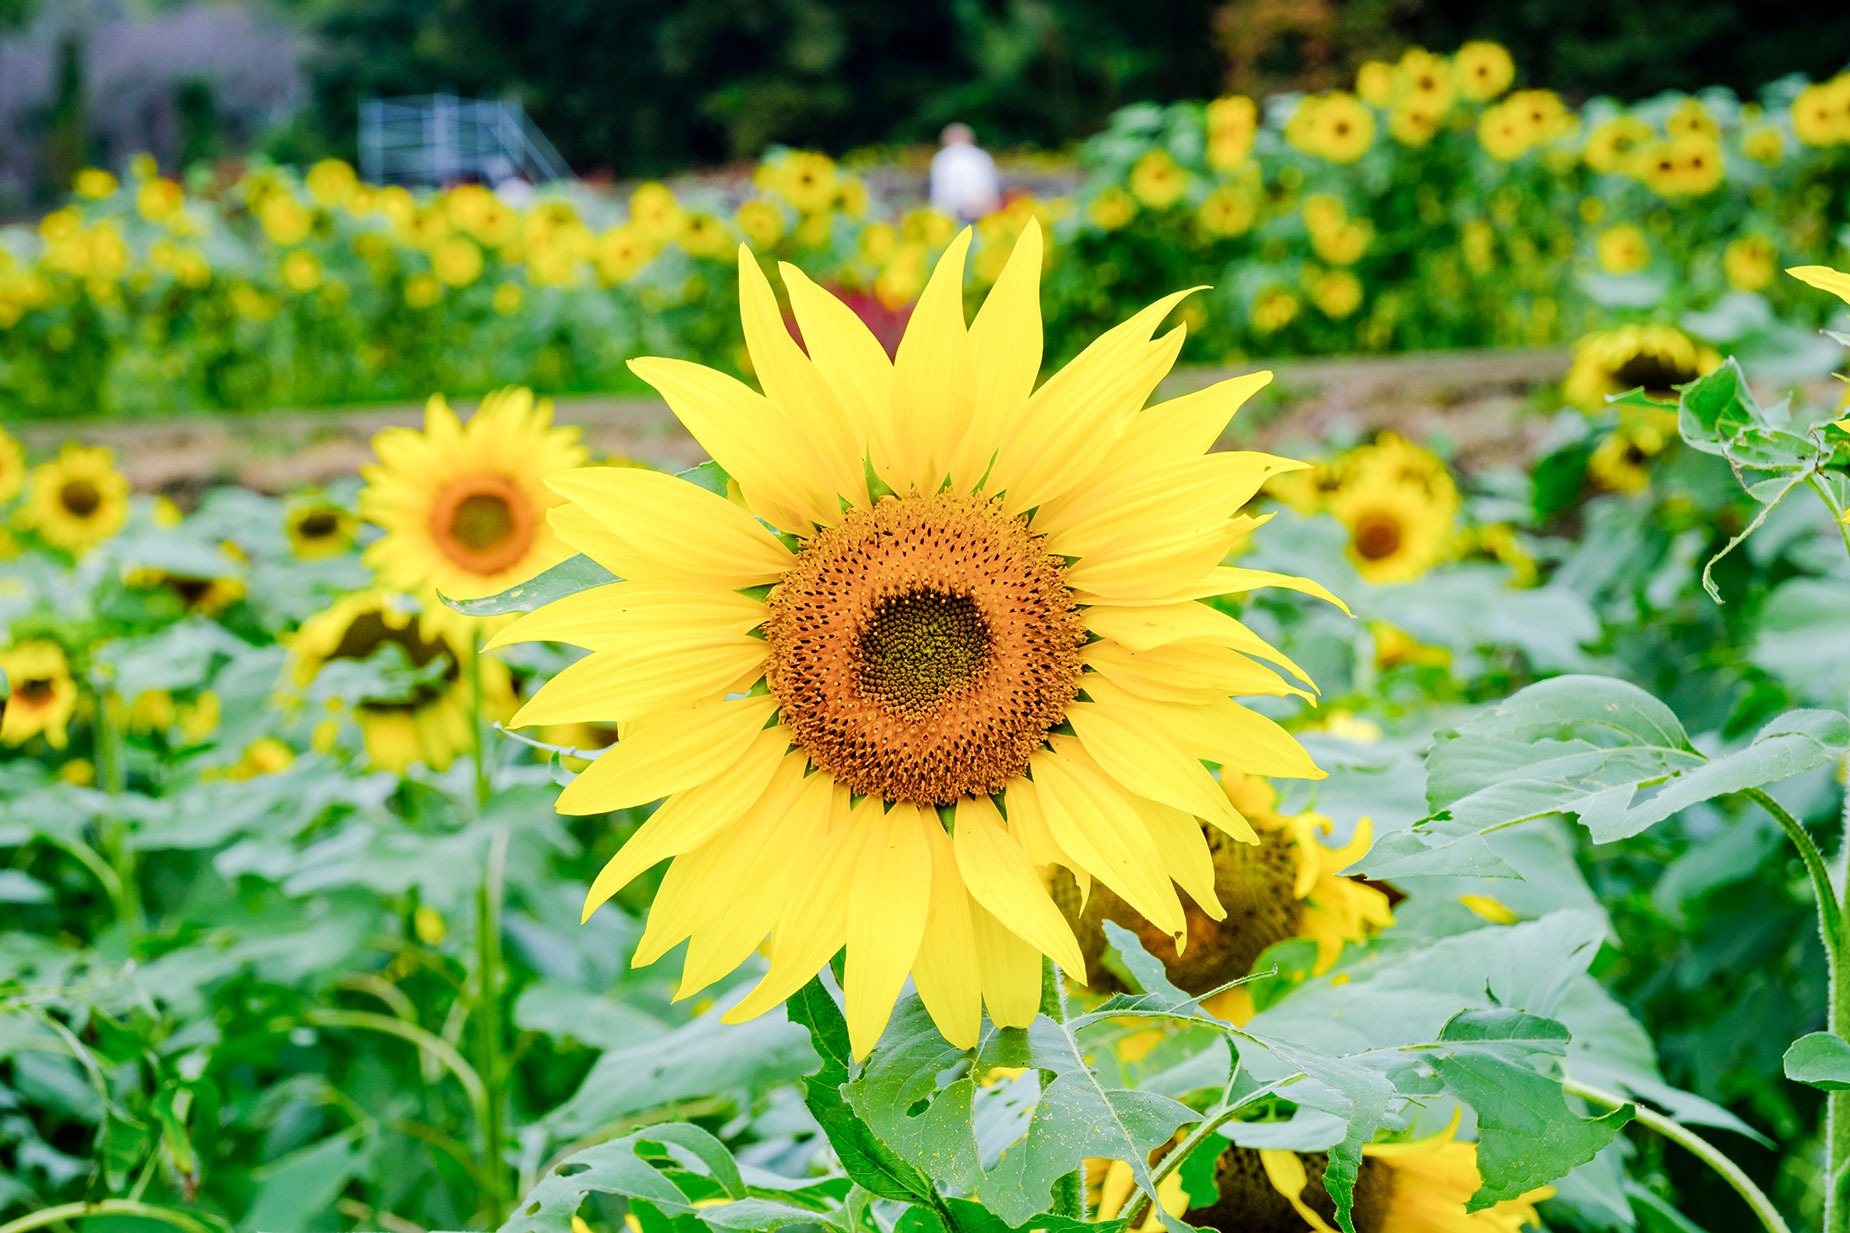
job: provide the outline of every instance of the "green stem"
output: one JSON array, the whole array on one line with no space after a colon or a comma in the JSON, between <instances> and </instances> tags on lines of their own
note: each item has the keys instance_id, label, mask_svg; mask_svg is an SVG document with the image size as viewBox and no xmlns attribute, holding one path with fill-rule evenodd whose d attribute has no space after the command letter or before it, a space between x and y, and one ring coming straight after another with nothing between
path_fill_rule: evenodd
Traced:
<instances>
[{"instance_id":1,"label":"green stem","mask_svg":"<svg viewBox=\"0 0 1850 1233\"><path fill-rule=\"evenodd\" d=\"M1774 817L1799 852L1814 888L1826 958L1827 994L1827 1031L1842 1037L1850 1026L1850 964L1846 963L1845 947L1850 945L1850 936L1846 936L1844 915L1824 857L1800 821L1762 789L1748 789L1745 794ZM1824 1233L1850 1233L1850 1099L1850 1091L1831 1091L1826 1094L1825 1132L1826 1148Z\"/></svg>"},{"instance_id":2,"label":"green stem","mask_svg":"<svg viewBox=\"0 0 1850 1233\"><path fill-rule=\"evenodd\" d=\"M485 876L477 897L477 971L474 1039L477 1051L477 1066L486 1088L483 1123L483 1168L491 1182L489 1197L493 1225L499 1225L506 1216L509 1197L503 1149L504 1132L503 1115L506 1099L501 990L503 982L502 913L508 834L505 828L496 828L491 838Z\"/></svg>"},{"instance_id":3,"label":"green stem","mask_svg":"<svg viewBox=\"0 0 1850 1233\"><path fill-rule=\"evenodd\" d=\"M393 1036L412 1044L433 1057L456 1077L479 1121L486 1121L485 1111L487 1088L477 1071L451 1044L420 1026L389 1015L373 1012L330 1009L310 1009L300 1019L309 1026L365 1030Z\"/></svg>"},{"instance_id":4,"label":"green stem","mask_svg":"<svg viewBox=\"0 0 1850 1233\"><path fill-rule=\"evenodd\" d=\"M115 875L107 885L119 920L136 934L146 930L146 917L136 886L134 853L127 840L126 823L117 815L112 803L125 792L126 778L123 739L111 710L111 693L92 680L92 695L96 712L94 735L96 764L99 784L112 801L111 809L96 819L99 852Z\"/></svg>"},{"instance_id":5,"label":"green stem","mask_svg":"<svg viewBox=\"0 0 1850 1233\"><path fill-rule=\"evenodd\" d=\"M1052 1190L1052 1213L1081 1221L1088 1219L1084 1166L1057 1179ZM1043 956L1041 993L1039 1013L1058 1024L1064 1024L1068 1015L1061 973L1051 957ZM1049 1072L1042 1072L1043 1093L1053 1077Z\"/></svg>"},{"instance_id":6,"label":"green stem","mask_svg":"<svg viewBox=\"0 0 1850 1233\"><path fill-rule=\"evenodd\" d=\"M0 1225L0 1233L22 1233L66 1221L98 1216L131 1216L158 1221L194 1233L208 1233L209 1226L187 1214L173 1209L127 1199L105 1199L93 1202L74 1202L40 1210Z\"/></svg>"},{"instance_id":7,"label":"green stem","mask_svg":"<svg viewBox=\"0 0 1850 1233\"><path fill-rule=\"evenodd\" d=\"M471 711L470 720L476 803L478 815L485 813L492 795L492 784L487 765L487 752L484 728L484 696L481 665L481 638L478 631L472 635L469 663L469 679L471 695Z\"/></svg>"},{"instance_id":8,"label":"green stem","mask_svg":"<svg viewBox=\"0 0 1850 1233\"><path fill-rule=\"evenodd\" d=\"M1678 1144L1707 1165L1735 1190L1747 1204L1767 1233L1790 1233L1790 1229L1770 1200L1734 1161L1707 1141L1683 1125L1648 1108L1618 1095L1565 1078L1562 1083L1563 1091L1616 1109L1631 1103L1634 1110L1634 1121L1669 1141Z\"/></svg>"},{"instance_id":9,"label":"green stem","mask_svg":"<svg viewBox=\"0 0 1850 1233\"><path fill-rule=\"evenodd\" d=\"M1818 474L1814 473L1808 477L1806 482L1821 498L1829 510L1838 528L1847 553L1850 554L1850 524L1844 521L1845 510L1837 502L1829 487Z\"/></svg>"}]
</instances>

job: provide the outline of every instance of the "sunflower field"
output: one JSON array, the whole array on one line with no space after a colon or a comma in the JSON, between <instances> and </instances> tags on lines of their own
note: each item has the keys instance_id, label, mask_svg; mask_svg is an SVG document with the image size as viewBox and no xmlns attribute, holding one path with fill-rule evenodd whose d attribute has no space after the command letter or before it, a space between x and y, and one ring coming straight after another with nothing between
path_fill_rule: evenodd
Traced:
<instances>
[{"instance_id":1,"label":"sunflower field","mask_svg":"<svg viewBox=\"0 0 1850 1233\"><path fill-rule=\"evenodd\" d=\"M422 422L381 431L361 473L311 490L138 493L109 449L0 434L0 1230L498 1230L504 1233L1131 1233L1850 1232L1850 807L1850 419L1840 383L1850 302L1850 80L1575 114L1545 91L1516 91L1501 47L1367 65L1353 94L1127 111L1086 149L1075 197L1017 203L967 229L924 210L890 218L855 171L800 151L767 162L740 202L714 186L508 207L486 189L419 196L360 183L343 163L200 184L95 171L0 264L0 400L9 420L418 397ZM1472 460L1443 434L1268 426L1264 450L1239 414L1273 379L1243 354L1576 343L1559 387L1535 395L1536 450ZM545 395L578 388L649 390L709 459L681 473L594 454Z\"/></svg>"}]
</instances>

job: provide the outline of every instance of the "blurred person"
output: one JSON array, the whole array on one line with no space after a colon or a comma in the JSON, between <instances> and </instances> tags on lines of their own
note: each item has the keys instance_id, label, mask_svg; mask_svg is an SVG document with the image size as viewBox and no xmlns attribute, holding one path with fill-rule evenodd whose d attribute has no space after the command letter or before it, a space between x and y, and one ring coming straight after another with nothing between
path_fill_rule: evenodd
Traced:
<instances>
[{"instance_id":1,"label":"blurred person","mask_svg":"<svg viewBox=\"0 0 1850 1233\"><path fill-rule=\"evenodd\" d=\"M964 123L952 123L942 131L942 147L933 157L930 169L930 200L933 207L966 222L972 222L994 211L999 206L999 177L993 157L976 144L973 130Z\"/></svg>"}]
</instances>

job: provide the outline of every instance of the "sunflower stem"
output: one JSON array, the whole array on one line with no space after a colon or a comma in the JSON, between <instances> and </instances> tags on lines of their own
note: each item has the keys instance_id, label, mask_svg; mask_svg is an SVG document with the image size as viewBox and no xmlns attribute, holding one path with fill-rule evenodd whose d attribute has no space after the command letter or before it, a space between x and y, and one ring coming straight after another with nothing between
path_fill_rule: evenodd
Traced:
<instances>
[{"instance_id":1,"label":"sunflower stem","mask_svg":"<svg viewBox=\"0 0 1850 1233\"><path fill-rule=\"evenodd\" d=\"M115 804L126 788L125 754L123 737L111 705L114 696L92 676L90 681L96 716L94 731L94 753L98 782L110 800L110 807L96 818L97 848L114 876L105 884L119 921L137 935L145 929L146 917L136 887L134 854L126 836L126 824L117 814Z\"/></svg>"},{"instance_id":2,"label":"sunflower stem","mask_svg":"<svg viewBox=\"0 0 1850 1233\"><path fill-rule=\"evenodd\" d=\"M1634 1110L1634 1121L1688 1151L1716 1173L1742 1197L1767 1233L1790 1233L1789 1227L1771 1201L1737 1163L1713 1145L1683 1125L1640 1104L1615 1094L1568 1079L1563 1081L1563 1090L1594 1103L1616 1108L1631 1104Z\"/></svg>"},{"instance_id":3,"label":"sunflower stem","mask_svg":"<svg viewBox=\"0 0 1850 1233\"><path fill-rule=\"evenodd\" d=\"M481 1125L483 1137L483 1169L489 1181L490 1224L499 1225L507 1214L509 1196L504 1155L505 1063L503 1053L503 1029L500 1000L503 971L501 937L503 896L508 836L506 829L497 827L491 837L484 879L477 896L477 966L475 1018L476 1068L484 1089Z\"/></svg>"},{"instance_id":4,"label":"sunflower stem","mask_svg":"<svg viewBox=\"0 0 1850 1233\"><path fill-rule=\"evenodd\" d=\"M479 630L471 634L469 665L471 749L474 771L474 790L478 815L485 813L492 795L492 784L487 763L487 748L484 730L484 695L481 666L482 642Z\"/></svg>"},{"instance_id":5,"label":"sunflower stem","mask_svg":"<svg viewBox=\"0 0 1850 1233\"><path fill-rule=\"evenodd\" d=\"M1052 1189L1052 1213L1080 1221L1088 1220L1084 1169L1082 1167L1057 1179ZM1066 999L1060 970L1050 956L1043 956L1039 1013L1057 1024L1065 1025L1067 1016ZM1043 1094L1053 1078L1052 1072L1042 1071Z\"/></svg>"}]
</instances>

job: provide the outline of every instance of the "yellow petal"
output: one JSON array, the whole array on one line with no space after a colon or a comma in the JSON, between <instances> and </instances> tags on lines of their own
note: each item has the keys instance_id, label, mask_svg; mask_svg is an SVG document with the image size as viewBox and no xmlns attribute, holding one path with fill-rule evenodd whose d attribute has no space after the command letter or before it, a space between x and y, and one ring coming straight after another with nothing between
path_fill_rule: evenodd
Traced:
<instances>
[{"instance_id":1,"label":"yellow petal","mask_svg":"<svg viewBox=\"0 0 1850 1233\"><path fill-rule=\"evenodd\" d=\"M1070 926L1058 910L1029 858L1005 829L995 806L986 798L960 800L956 809L954 848L960 873L971 896L1000 922L1084 983L1085 971L1082 953Z\"/></svg>"},{"instance_id":2,"label":"yellow petal","mask_svg":"<svg viewBox=\"0 0 1850 1233\"><path fill-rule=\"evenodd\" d=\"M562 814L592 814L643 805L730 772L777 709L775 698L761 696L711 703L679 712L662 713L637 722L561 792L555 809Z\"/></svg>"},{"instance_id":3,"label":"yellow petal","mask_svg":"<svg viewBox=\"0 0 1850 1233\"><path fill-rule=\"evenodd\" d=\"M1110 465L1127 470L1141 470L1201 455L1212 449L1237 411L1258 391L1270 383L1274 375L1268 370L1222 380L1205 388L1148 407L1138 415L1110 457Z\"/></svg>"},{"instance_id":4,"label":"yellow petal","mask_svg":"<svg viewBox=\"0 0 1850 1233\"><path fill-rule=\"evenodd\" d=\"M588 920L594 911L642 872L662 860L690 851L741 817L764 794L788 749L788 733L780 727L759 732L730 771L671 797L656 810L606 864L594 880L586 896L581 919Z\"/></svg>"},{"instance_id":5,"label":"yellow petal","mask_svg":"<svg viewBox=\"0 0 1850 1233\"><path fill-rule=\"evenodd\" d=\"M1136 652L1175 642L1196 640L1209 642L1283 666L1308 682L1308 677L1301 668L1235 618L1197 601L1168 604L1100 606L1086 608L1084 615L1087 628L1099 637L1110 639Z\"/></svg>"},{"instance_id":6,"label":"yellow petal","mask_svg":"<svg viewBox=\"0 0 1850 1233\"><path fill-rule=\"evenodd\" d=\"M1786 273L1814 287L1836 295L1850 303L1850 275L1822 265L1788 268Z\"/></svg>"},{"instance_id":7,"label":"yellow petal","mask_svg":"<svg viewBox=\"0 0 1850 1233\"><path fill-rule=\"evenodd\" d=\"M616 555L603 563L622 578L647 581L707 578L723 590L736 590L777 581L795 559L786 547L742 508L685 480L641 468L607 467L569 470L548 476L547 484L592 515L614 538L604 549ZM568 528L555 521L554 526L569 543Z\"/></svg>"},{"instance_id":8,"label":"yellow petal","mask_svg":"<svg viewBox=\"0 0 1850 1233\"><path fill-rule=\"evenodd\" d=\"M919 952L929 912L931 853L926 828L943 830L934 811L928 817L914 804L899 802L882 817L872 810L864 821L869 831L861 864L856 870L849 898L844 986L845 1010L853 1055L863 1058L878 1041Z\"/></svg>"},{"instance_id":9,"label":"yellow petal","mask_svg":"<svg viewBox=\"0 0 1850 1233\"><path fill-rule=\"evenodd\" d=\"M1295 591L1323 600L1337 607L1347 615L1353 615L1343 601L1320 584L1303 577L1267 571L1230 566L1218 566L1202 585L1216 588L1212 590L1204 590L1198 595L1176 596L1175 598L1205 598L1211 595L1242 594L1258 588L1271 587Z\"/></svg>"},{"instance_id":10,"label":"yellow petal","mask_svg":"<svg viewBox=\"0 0 1850 1233\"><path fill-rule=\"evenodd\" d=\"M864 853L871 828L860 825L871 811L879 811L880 802L867 798L851 809L847 790L831 783L827 790L830 821L824 842L809 853L814 875L803 895L793 900L772 934L770 968L759 984L721 1018L728 1023L744 1022L784 1002L819 972L842 946L846 937L853 874Z\"/></svg>"},{"instance_id":11,"label":"yellow petal","mask_svg":"<svg viewBox=\"0 0 1850 1233\"><path fill-rule=\"evenodd\" d=\"M687 431L729 475L736 479L748 506L786 531L801 534L813 523L833 521L840 508L824 479L827 473L807 433L788 422L782 411L762 395L728 375L694 363L673 359L649 357L630 360L630 369L660 392Z\"/></svg>"},{"instance_id":12,"label":"yellow petal","mask_svg":"<svg viewBox=\"0 0 1850 1233\"><path fill-rule=\"evenodd\" d=\"M931 893L926 930L913 966L913 978L919 997L948 1042L961 1049L975 1048L981 1035L982 989L968 895L957 868L952 841L941 827L927 827L926 834L932 857Z\"/></svg>"},{"instance_id":13,"label":"yellow petal","mask_svg":"<svg viewBox=\"0 0 1850 1233\"><path fill-rule=\"evenodd\" d=\"M547 511L547 520L554 533L570 548L589 557L598 564L615 573L619 565L627 569L637 555L635 548L627 541L611 531L585 508L568 503L553 507Z\"/></svg>"},{"instance_id":14,"label":"yellow petal","mask_svg":"<svg viewBox=\"0 0 1850 1233\"><path fill-rule=\"evenodd\" d=\"M1205 642L1170 643L1137 653L1110 640L1100 640L1083 647L1081 661L1108 680L1139 695L1160 701L1183 702L1206 701L1225 696L1296 696L1315 702L1314 694L1286 683L1280 675L1240 653Z\"/></svg>"},{"instance_id":15,"label":"yellow petal","mask_svg":"<svg viewBox=\"0 0 1850 1233\"><path fill-rule=\"evenodd\" d=\"M1037 752L1032 762L1032 773L1050 830L1063 852L1116 892L1148 920L1171 935L1181 935L1185 926L1181 906L1143 821L1108 776L1097 769L1070 738L1056 738L1055 749Z\"/></svg>"},{"instance_id":16,"label":"yellow petal","mask_svg":"<svg viewBox=\"0 0 1850 1233\"><path fill-rule=\"evenodd\" d=\"M1103 335L1043 384L1006 427L988 488L1007 493L1007 507L1012 514L1028 511L1058 496L1095 470L1127 428L1178 354L1184 332L1179 328L1152 343L1153 329L1188 292L1181 292L1157 302Z\"/></svg>"},{"instance_id":17,"label":"yellow petal","mask_svg":"<svg viewBox=\"0 0 1850 1233\"><path fill-rule=\"evenodd\" d=\"M1213 857L1197 821L1188 812L1149 800L1137 800L1132 802L1144 820L1169 875L1212 920L1224 920L1227 915L1216 894Z\"/></svg>"},{"instance_id":18,"label":"yellow petal","mask_svg":"<svg viewBox=\"0 0 1850 1233\"><path fill-rule=\"evenodd\" d=\"M511 644L544 641L564 642L597 651L629 640L642 631L696 627L742 633L761 625L767 615L764 603L738 592L674 583L623 582L594 587L564 597L518 618L486 642L484 648L490 650Z\"/></svg>"},{"instance_id":19,"label":"yellow petal","mask_svg":"<svg viewBox=\"0 0 1850 1233\"><path fill-rule=\"evenodd\" d=\"M1304 1165L1295 1152L1283 1150L1260 1149L1261 1163L1268 1180L1276 1191L1288 1201L1299 1217L1305 1221L1308 1233L1337 1233L1314 1209L1306 1204L1301 1197L1308 1184L1308 1177Z\"/></svg>"},{"instance_id":20,"label":"yellow petal","mask_svg":"<svg viewBox=\"0 0 1850 1233\"><path fill-rule=\"evenodd\" d=\"M768 280L750 251L741 245L739 256L741 306L744 334L755 374L770 402L777 408L789 431L808 442L827 467L829 479L823 490L849 499L852 504L866 505L867 494L863 458L864 444L833 389L790 334Z\"/></svg>"},{"instance_id":21,"label":"yellow petal","mask_svg":"<svg viewBox=\"0 0 1850 1233\"><path fill-rule=\"evenodd\" d=\"M1210 823L1237 840L1256 844L1258 836L1234 809L1224 791L1199 760L1182 752L1167 734L1142 721L1137 713L1097 703L1076 702L1068 708L1066 718L1082 744L1104 772L1135 794L1162 803Z\"/></svg>"},{"instance_id":22,"label":"yellow petal","mask_svg":"<svg viewBox=\"0 0 1850 1233\"><path fill-rule=\"evenodd\" d=\"M963 313L964 264L973 232L965 227L940 257L911 315L894 361L892 399L895 458L874 460L875 469L888 484L900 493L915 485L922 492L937 491L945 474L952 446L968 437L975 390L971 350Z\"/></svg>"},{"instance_id":23,"label":"yellow petal","mask_svg":"<svg viewBox=\"0 0 1850 1233\"><path fill-rule=\"evenodd\" d=\"M848 306L812 281L796 266L785 263L779 267L810 360L833 390L846 416L863 458L872 450L883 453L891 449L893 365L881 343Z\"/></svg>"},{"instance_id":24,"label":"yellow petal","mask_svg":"<svg viewBox=\"0 0 1850 1233\"><path fill-rule=\"evenodd\" d=\"M621 722L679 708L724 695L743 675L761 670L767 656L765 641L744 634L695 628L675 633L659 632L649 638L595 652L562 669L512 717L511 727L584 722Z\"/></svg>"},{"instance_id":25,"label":"yellow petal","mask_svg":"<svg viewBox=\"0 0 1850 1233\"><path fill-rule=\"evenodd\" d=\"M1043 243L1038 221L1030 218L969 329L970 356L976 379L971 424L961 441L954 441L949 470L954 488L967 491L987 471L1006 425L1022 411L1038 376L1043 352L1043 332L1038 289L1043 259Z\"/></svg>"},{"instance_id":26,"label":"yellow petal","mask_svg":"<svg viewBox=\"0 0 1850 1233\"><path fill-rule=\"evenodd\" d=\"M1026 1027L1033 1022L1039 1011L1042 970L1039 951L999 922L979 904L971 903L970 908L974 945L984 1001L992 1021L999 1027Z\"/></svg>"},{"instance_id":27,"label":"yellow petal","mask_svg":"<svg viewBox=\"0 0 1850 1233\"><path fill-rule=\"evenodd\" d=\"M1113 687L1088 681L1088 692L1095 698L1125 708L1166 732L1190 754L1248 774L1295 778L1320 779L1326 776L1299 743L1276 722L1227 698L1209 703L1178 705L1138 697Z\"/></svg>"},{"instance_id":28,"label":"yellow petal","mask_svg":"<svg viewBox=\"0 0 1850 1233\"><path fill-rule=\"evenodd\" d=\"M1057 555L1083 557L1089 553L1108 551L1117 541L1140 541L1174 531L1198 532L1222 525L1273 476L1307 468L1304 462L1262 453L1243 451L1212 454L1130 474L1131 482L1103 482L1087 486L1054 509L1043 510L1034 518L1035 531L1049 536L1049 548Z\"/></svg>"},{"instance_id":29,"label":"yellow petal","mask_svg":"<svg viewBox=\"0 0 1850 1233\"><path fill-rule=\"evenodd\" d=\"M1066 580L1082 603L1093 603L1095 595L1105 600L1138 598L1147 603L1164 599L1217 566L1247 532L1246 524L1235 518L1199 531L1185 529L1162 535L1144 536L1128 535L1104 545L1069 568Z\"/></svg>"},{"instance_id":30,"label":"yellow petal","mask_svg":"<svg viewBox=\"0 0 1850 1233\"><path fill-rule=\"evenodd\" d=\"M1030 779L1018 778L1007 786L1004 798L1009 833L1034 865L1038 866L1044 879L1058 875L1050 873L1049 866L1060 866L1072 874L1080 888L1082 904L1089 897L1091 880L1089 874L1060 849L1049 828L1036 786Z\"/></svg>"}]
</instances>

